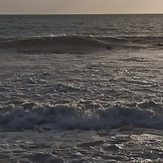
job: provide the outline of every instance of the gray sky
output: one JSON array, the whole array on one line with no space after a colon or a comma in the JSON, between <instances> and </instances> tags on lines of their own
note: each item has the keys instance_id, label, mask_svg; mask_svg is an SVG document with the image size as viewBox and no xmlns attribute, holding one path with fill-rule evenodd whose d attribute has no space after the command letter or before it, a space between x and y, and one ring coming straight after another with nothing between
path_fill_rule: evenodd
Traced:
<instances>
[{"instance_id":1,"label":"gray sky","mask_svg":"<svg viewBox=\"0 0 163 163\"><path fill-rule=\"evenodd\" d=\"M132 13L163 13L163 0L0 0L0 14L33 14L85 14L107 14Z\"/></svg>"}]
</instances>

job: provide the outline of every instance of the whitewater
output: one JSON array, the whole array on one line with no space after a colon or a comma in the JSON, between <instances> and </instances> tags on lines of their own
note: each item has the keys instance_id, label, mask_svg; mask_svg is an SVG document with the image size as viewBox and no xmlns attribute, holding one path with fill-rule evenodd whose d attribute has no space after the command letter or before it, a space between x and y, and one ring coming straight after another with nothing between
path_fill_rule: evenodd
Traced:
<instances>
[{"instance_id":1,"label":"whitewater","mask_svg":"<svg viewBox=\"0 0 163 163\"><path fill-rule=\"evenodd\" d=\"M163 67L163 35L162 31L163 21L163 15L39 15L5 15L0 15L0 141L0 162L9 163L80 163L131 162L159 162L163 162Z\"/></svg>"}]
</instances>

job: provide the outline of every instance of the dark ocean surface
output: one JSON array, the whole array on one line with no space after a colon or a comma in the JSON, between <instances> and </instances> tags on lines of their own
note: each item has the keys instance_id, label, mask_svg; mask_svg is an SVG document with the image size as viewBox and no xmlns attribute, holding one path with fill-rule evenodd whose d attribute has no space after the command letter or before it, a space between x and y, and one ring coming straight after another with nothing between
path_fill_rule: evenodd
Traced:
<instances>
[{"instance_id":1,"label":"dark ocean surface","mask_svg":"<svg viewBox=\"0 0 163 163\"><path fill-rule=\"evenodd\" d=\"M55 163L66 162L64 163L93 162L101 163L110 162L163 162L163 15L0 15L0 141L0 162L4 161L14 163Z\"/></svg>"}]
</instances>

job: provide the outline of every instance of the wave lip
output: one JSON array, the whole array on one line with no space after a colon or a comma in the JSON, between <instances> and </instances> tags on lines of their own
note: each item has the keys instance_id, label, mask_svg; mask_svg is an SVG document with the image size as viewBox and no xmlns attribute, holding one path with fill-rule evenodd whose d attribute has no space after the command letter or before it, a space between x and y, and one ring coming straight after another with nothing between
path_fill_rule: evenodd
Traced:
<instances>
[{"instance_id":1,"label":"wave lip","mask_svg":"<svg viewBox=\"0 0 163 163\"><path fill-rule=\"evenodd\" d=\"M108 48L108 45L106 43L96 39L96 38L89 36L57 36L51 37L39 37L23 39L19 39L6 41L0 42L0 48L3 49L14 49L18 52L25 53L69 53L82 53L91 52L97 50L104 49Z\"/></svg>"},{"instance_id":2,"label":"wave lip","mask_svg":"<svg viewBox=\"0 0 163 163\"><path fill-rule=\"evenodd\" d=\"M135 127L142 127L158 129L163 129L163 118L162 105L156 103L152 101L148 101L130 106L124 106L116 105L105 108L100 107L96 109L88 109L77 106L67 104L63 104L49 105L40 106L36 103L25 103L18 106L11 104L9 106L0 109L1 112L0 117L0 125L4 127L15 129L33 129L40 126L51 126L52 128L73 129L80 129L89 130L93 129L96 130L101 129L122 127L128 125Z\"/></svg>"},{"instance_id":3,"label":"wave lip","mask_svg":"<svg viewBox=\"0 0 163 163\"><path fill-rule=\"evenodd\" d=\"M106 37L84 36L80 35L76 35L70 36L62 35L60 36L38 37L32 37L24 39L0 39L0 49L12 49L16 50L16 52L33 54L31 53L56 53L60 54L65 53L86 53L93 52L99 50L111 50L113 49L118 50L133 49L131 50L148 49L162 49L163 47L161 41L162 41L162 37L124 37L120 38Z\"/></svg>"}]
</instances>

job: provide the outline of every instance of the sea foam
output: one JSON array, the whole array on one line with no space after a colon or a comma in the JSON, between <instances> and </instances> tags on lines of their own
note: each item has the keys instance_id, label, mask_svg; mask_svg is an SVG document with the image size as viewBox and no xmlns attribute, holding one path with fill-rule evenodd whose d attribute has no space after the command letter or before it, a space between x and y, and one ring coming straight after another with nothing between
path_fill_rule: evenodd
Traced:
<instances>
[{"instance_id":1,"label":"sea foam","mask_svg":"<svg viewBox=\"0 0 163 163\"><path fill-rule=\"evenodd\" d=\"M22 106L17 106L13 104L8 105L4 108L1 107L0 121L0 125L2 125L11 128L28 129L32 129L44 125L49 126L54 128L73 129L87 129L85 130L97 129L112 128L121 127L125 125L129 125L137 127L146 127L158 129L162 129L163 123L163 114L161 105L151 101L148 102L145 102L137 104L133 107L118 105L111 105L106 108L99 108L101 107L95 109L96 106L89 109L83 108L76 105L64 104L60 104L52 105L48 104L44 105L40 105L36 103L25 103L20 105Z\"/></svg>"}]
</instances>

